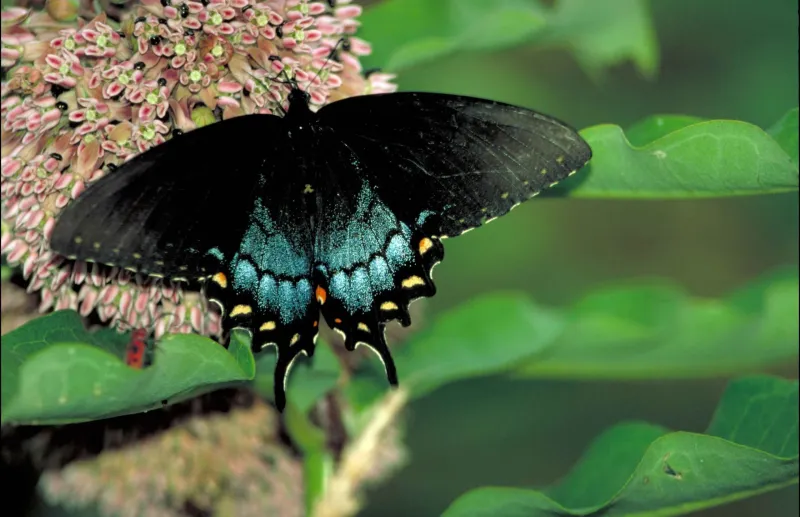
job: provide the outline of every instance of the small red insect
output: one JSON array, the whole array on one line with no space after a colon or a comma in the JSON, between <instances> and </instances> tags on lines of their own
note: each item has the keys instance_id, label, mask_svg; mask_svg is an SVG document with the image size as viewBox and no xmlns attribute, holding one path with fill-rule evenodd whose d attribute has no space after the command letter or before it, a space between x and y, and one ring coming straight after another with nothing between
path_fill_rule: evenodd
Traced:
<instances>
[{"instance_id":1,"label":"small red insect","mask_svg":"<svg viewBox=\"0 0 800 517\"><path fill-rule=\"evenodd\" d=\"M131 333L131 338L126 349L126 363L127 365L137 369L142 369L145 365L145 359L147 331L144 329L136 329Z\"/></svg>"}]
</instances>

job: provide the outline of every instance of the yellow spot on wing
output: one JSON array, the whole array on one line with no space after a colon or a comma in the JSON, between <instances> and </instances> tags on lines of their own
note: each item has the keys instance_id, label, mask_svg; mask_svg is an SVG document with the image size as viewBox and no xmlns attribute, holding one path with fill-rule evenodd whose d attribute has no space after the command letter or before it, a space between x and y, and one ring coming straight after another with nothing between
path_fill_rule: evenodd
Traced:
<instances>
[{"instance_id":1,"label":"yellow spot on wing","mask_svg":"<svg viewBox=\"0 0 800 517\"><path fill-rule=\"evenodd\" d=\"M133 253L132 255L134 259L138 259L137 260L142 258L142 255L138 253Z\"/></svg>"},{"instance_id":2,"label":"yellow spot on wing","mask_svg":"<svg viewBox=\"0 0 800 517\"><path fill-rule=\"evenodd\" d=\"M224 289L227 288L228 283L227 282L227 278L225 274L221 272L219 272L212 276L212 281L214 282L222 288Z\"/></svg>"},{"instance_id":3,"label":"yellow spot on wing","mask_svg":"<svg viewBox=\"0 0 800 517\"><path fill-rule=\"evenodd\" d=\"M246 315L252 313L252 308L248 305L239 304L234 307L229 314L229 316L233 317L241 315Z\"/></svg>"},{"instance_id":4,"label":"yellow spot on wing","mask_svg":"<svg viewBox=\"0 0 800 517\"><path fill-rule=\"evenodd\" d=\"M290 342L290 346L293 345L299 341L300 337L300 335L299 334L295 334L291 339Z\"/></svg>"},{"instance_id":5,"label":"yellow spot on wing","mask_svg":"<svg viewBox=\"0 0 800 517\"><path fill-rule=\"evenodd\" d=\"M547 172L547 169L543 169L539 172L543 175L547 174L548 170Z\"/></svg>"},{"instance_id":6,"label":"yellow spot on wing","mask_svg":"<svg viewBox=\"0 0 800 517\"><path fill-rule=\"evenodd\" d=\"M384 311L390 311L397 310L399 307L393 302L388 301L381 304L380 309Z\"/></svg>"},{"instance_id":7,"label":"yellow spot on wing","mask_svg":"<svg viewBox=\"0 0 800 517\"><path fill-rule=\"evenodd\" d=\"M314 190L310 184L306 184L303 193L305 194L309 194L314 192Z\"/></svg>"},{"instance_id":8,"label":"yellow spot on wing","mask_svg":"<svg viewBox=\"0 0 800 517\"><path fill-rule=\"evenodd\" d=\"M361 322L358 325L358 329L363 331L366 332L370 332L370 330L368 326L365 323Z\"/></svg>"},{"instance_id":9,"label":"yellow spot on wing","mask_svg":"<svg viewBox=\"0 0 800 517\"><path fill-rule=\"evenodd\" d=\"M77 236L74 238L74 242L77 244L79 244L83 242L83 238L79 236Z\"/></svg>"},{"instance_id":10,"label":"yellow spot on wing","mask_svg":"<svg viewBox=\"0 0 800 517\"><path fill-rule=\"evenodd\" d=\"M270 321L263 323L259 329L261 331L270 331L275 329L276 325L274 321Z\"/></svg>"},{"instance_id":11,"label":"yellow spot on wing","mask_svg":"<svg viewBox=\"0 0 800 517\"><path fill-rule=\"evenodd\" d=\"M101 247L101 243L99 242L94 242L93 245L94 249L99 250Z\"/></svg>"},{"instance_id":12,"label":"yellow spot on wing","mask_svg":"<svg viewBox=\"0 0 800 517\"><path fill-rule=\"evenodd\" d=\"M501 195L502 200L503 199L507 199L509 197L509 193L507 192L506 192Z\"/></svg>"},{"instance_id":13,"label":"yellow spot on wing","mask_svg":"<svg viewBox=\"0 0 800 517\"><path fill-rule=\"evenodd\" d=\"M401 282L402 287L407 289L412 288L419 285L424 285L425 283L421 277L415 275L409 277L405 279Z\"/></svg>"},{"instance_id":14,"label":"yellow spot on wing","mask_svg":"<svg viewBox=\"0 0 800 517\"><path fill-rule=\"evenodd\" d=\"M420 240L418 248L421 255L423 255L433 246L433 242L430 238L424 237L424 238Z\"/></svg>"},{"instance_id":15,"label":"yellow spot on wing","mask_svg":"<svg viewBox=\"0 0 800 517\"><path fill-rule=\"evenodd\" d=\"M563 155L556 157L556 162L560 164L564 162L565 158Z\"/></svg>"}]
</instances>

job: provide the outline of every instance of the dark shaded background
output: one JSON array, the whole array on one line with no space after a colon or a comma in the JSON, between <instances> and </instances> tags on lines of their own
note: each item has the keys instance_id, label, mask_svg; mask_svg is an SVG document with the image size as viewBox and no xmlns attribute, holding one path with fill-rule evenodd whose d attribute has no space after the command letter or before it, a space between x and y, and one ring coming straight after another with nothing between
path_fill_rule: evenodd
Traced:
<instances>
[{"instance_id":1,"label":"dark shaded background","mask_svg":"<svg viewBox=\"0 0 800 517\"><path fill-rule=\"evenodd\" d=\"M798 263L798 198L796 194L693 201L604 201L539 199L523 205L491 225L446 243L446 260L435 270L439 294L427 305L431 313L453 306L476 294L499 289L524 289L538 301L559 305L569 303L593 288L619 280L655 276L673 279L697 295L721 296L776 266ZM672 113L745 120L767 128L798 103L798 3L790 0L673 0L651 2L662 53L660 75L653 81L644 80L630 64L610 70L598 84L585 75L568 53L527 48L494 53L461 55L407 71L398 78L401 88L476 95L527 106L557 116L579 128L609 122L626 126L653 113ZM411 405L407 424L411 463L393 479L370 493L365 517L436 516L459 494L482 485L534 486L548 484L562 477L593 438L604 429L625 419L642 419L676 429L703 431L728 380L629 382L539 382L491 378L450 385ZM792 516L798 513L797 486L700 513L707 516ZM776 368L775 373L797 377L795 363Z\"/></svg>"}]
</instances>

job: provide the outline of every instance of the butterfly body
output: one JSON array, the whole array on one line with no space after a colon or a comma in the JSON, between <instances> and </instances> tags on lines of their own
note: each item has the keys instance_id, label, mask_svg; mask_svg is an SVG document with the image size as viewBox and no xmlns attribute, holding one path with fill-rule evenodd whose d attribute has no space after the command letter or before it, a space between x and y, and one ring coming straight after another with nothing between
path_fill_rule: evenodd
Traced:
<instances>
[{"instance_id":1,"label":"butterfly body","mask_svg":"<svg viewBox=\"0 0 800 517\"><path fill-rule=\"evenodd\" d=\"M400 93L354 97L311 111L306 93L292 88L285 116L248 115L217 123L174 138L142 154L91 186L60 216L51 241L52 248L68 257L115 265L176 280L203 278L207 297L221 305L224 329L239 327L252 331L255 350L274 344L278 350L275 384L277 406L285 404L284 381L293 360L300 353L312 355L322 313L328 325L344 336L348 350L364 343L376 351L384 364L390 384L397 384L397 374L383 335L385 322L395 319L408 326L410 301L436 293L430 271L445 255L441 238L457 235L502 214L584 165L592 153L584 141L565 124L523 108L467 97L419 93Z\"/></svg>"}]
</instances>

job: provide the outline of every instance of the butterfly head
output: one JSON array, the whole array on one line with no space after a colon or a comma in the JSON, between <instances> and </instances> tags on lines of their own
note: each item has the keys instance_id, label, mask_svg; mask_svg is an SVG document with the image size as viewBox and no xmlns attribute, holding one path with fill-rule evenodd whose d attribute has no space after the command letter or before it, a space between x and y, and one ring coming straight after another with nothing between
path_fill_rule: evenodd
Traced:
<instances>
[{"instance_id":1,"label":"butterfly head","mask_svg":"<svg viewBox=\"0 0 800 517\"><path fill-rule=\"evenodd\" d=\"M290 110L299 107L307 107L310 101L310 95L306 92L300 89L295 86L291 90L288 96L289 106Z\"/></svg>"}]
</instances>

